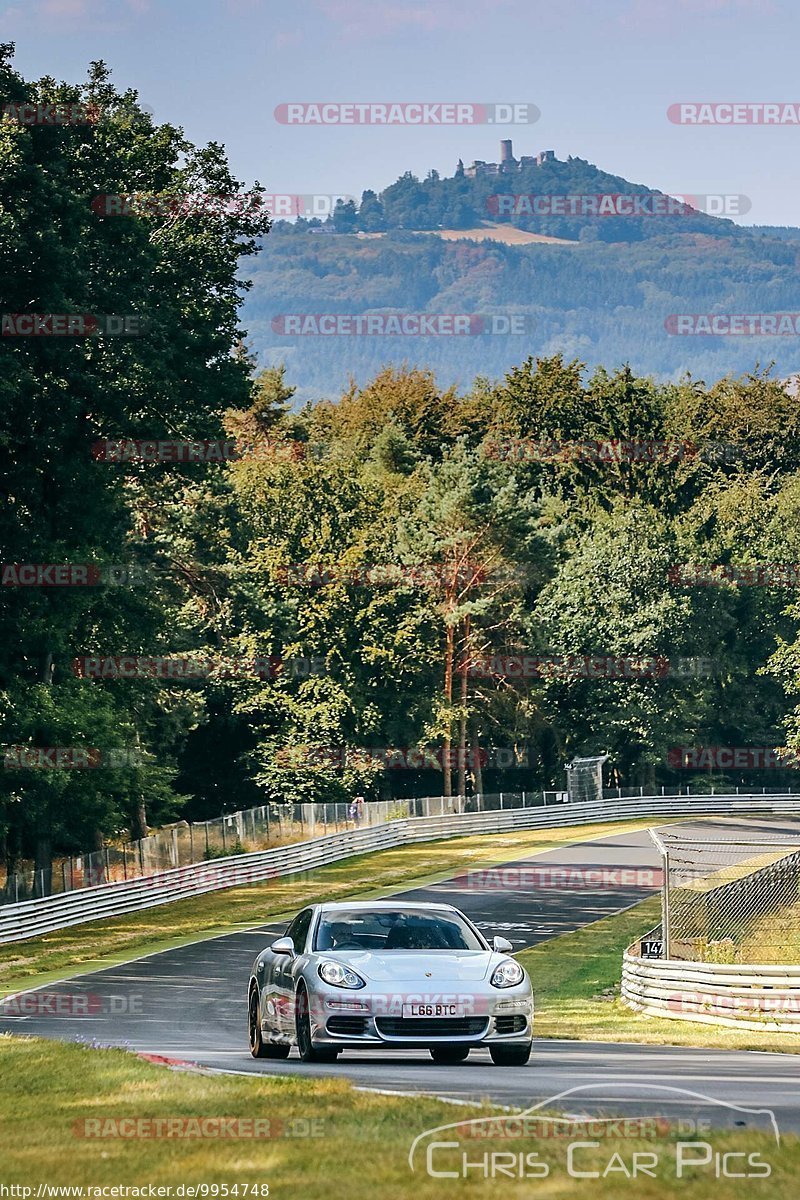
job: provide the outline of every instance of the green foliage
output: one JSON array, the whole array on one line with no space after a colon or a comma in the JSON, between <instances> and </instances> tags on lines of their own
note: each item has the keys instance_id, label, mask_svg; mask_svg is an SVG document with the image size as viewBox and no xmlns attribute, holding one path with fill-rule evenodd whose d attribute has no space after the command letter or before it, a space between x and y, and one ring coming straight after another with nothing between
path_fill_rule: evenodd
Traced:
<instances>
[{"instance_id":1,"label":"green foliage","mask_svg":"<svg viewBox=\"0 0 800 1200\"><path fill-rule=\"evenodd\" d=\"M122 466L97 459L92 445L101 440L218 437L223 407L244 402L250 387L248 362L234 354L242 287L236 280L236 265L268 227L255 188L246 205L176 208L159 202L131 216L105 215L91 204L98 195L146 194L231 196L242 192L217 144L197 149L172 125L155 125L133 91L117 92L103 63L93 64L84 85L24 81L10 66L11 47L6 47L0 66L0 105L20 102L93 105L99 118L89 124L25 125L6 115L0 122L0 291L2 313L111 314L140 319L144 334L130 337L3 337L0 341L0 549L5 563L131 563L155 573L149 586L5 587L0 622L0 740L7 745L96 747L104 751L134 745L144 764L130 770L28 770L0 775L0 833L9 865L32 854L45 866L53 849L94 848L98 839L133 827L146 811L154 822L168 818L181 801L172 788L178 747L197 714L175 690L146 681L104 683L75 679L70 665L76 656L180 651L191 635L181 618L180 557L171 535L156 549L149 535L149 513L163 489L180 488L186 477L167 466Z\"/></svg>"},{"instance_id":2,"label":"green foliage","mask_svg":"<svg viewBox=\"0 0 800 1200\"><path fill-rule=\"evenodd\" d=\"M381 193L366 191L358 208L352 201L339 207L324 228L336 236L321 236L309 222L278 222L268 247L248 269L255 284L244 309L254 347L273 361L284 358L303 398L326 396L351 376L362 386L388 364L425 363L442 383L463 386L478 373L497 379L528 355L577 357L593 366L630 362L638 374L676 380L690 369L696 378L712 380L752 371L755 359L780 362L783 376L800 369L796 338L751 337L671 336L665 323L671 314L794 312L797 230L754 229L690 209L671 216L546 216L502 212L496 197L539 196L661 195L651 189L610 174L579 158L530 165L509 175L418 179L408 172ZM525 332L465 337L291 337L273 330L271 320L282 313L363 313L379 311L525 315ZM560 239L560 244L441 239L439 231L490 231L497 226ZM735 399L736 384L726 384L710 399L706 419L722 429ZM777 398L766 389L761 420L774 421L780 410L770 406ZM758 454L762 436L755 427L753 452Z\"/></svg>"},{"instance_id":3,"label":"green foliage","mask_svg":"<svg viewBox=\"0 0 800 1200\"><path fill-rule=\"evenodd\" d=\"M132 563L150 572L143 587L4 587L0 627L0 737L6 746L133 748L136 764L114 770L4 770L0 775L0 835L7 865L86 848L150 821L207 817L261 803L344 802L456 791L561 788L566 757L607 750L619 785L689 782L669 761L678 745L800 745L800 606L785 588L735 583L690 588L671 578L676 563L748 565L800 561L800 434L796 398L766 369L707 385L692 376L661 384L627 366L587 371L581 358L560 352L571 341L557 304L566 302L583 330L596 328L586 300L608 314L622 347L640 327L632 286L649 314L688 295L699 312L726 270L734 267L753 304L780 305L795 267L790 239L743 236L714 224L714 269L703 274L697 231L630 242L533 249L443 243L406 230L432 227L482 196L486 181L404 178L384 193L338 209L333 224L388 232L384 239L321 238L301 229L270 244L256 270L278 309L293 310L308 284L316 311L393 305L459 311L523 310L535 294L552 352L534 355L526 339L470 339L458 348L461 379L480 369L472 385L441 385L442 341L425 348L426 367L387 361L375 344L359 360L370 373L339 397L297 407L298 360L257 370L238 324L237 265L269 227L257 203L231 211L146 208L130 217L98 216L86 199L99 192L238 193L220 147L194 148L177 128L154 125L132 92L116 93L102 64L92 66L87 84L26 83L3 56L0 101L92 101L105 113L96 125L47 128L0 121L0 292L3 312L142 313L151 322L142 338L0 339L0 548L4 563ZM586 677L544 672L529 678L471 669L471 662L512 655L703 660L714 668L696 676ZM276 671L215 672L194 681L76 679L73 658L130 654L274 661ZM104 463L91 454L95 440L234 438L240 457L224 464ZM583 443L678 445L679 453L582 455L571 450ZM380 756L393 749L440 753L414 769L396 769ZM598 181L577 159L560 180L570 190ZM515 454L502 448L536 441L562 446L563 454ZM521 753L523 768L480 760L492 746ZM757 785L782 786L788 774L760 774ZM728 773L704 777L724 787L741 779ZM508 371L495 381L494 366L513 352Z\"/></svg>"}]
</instances>

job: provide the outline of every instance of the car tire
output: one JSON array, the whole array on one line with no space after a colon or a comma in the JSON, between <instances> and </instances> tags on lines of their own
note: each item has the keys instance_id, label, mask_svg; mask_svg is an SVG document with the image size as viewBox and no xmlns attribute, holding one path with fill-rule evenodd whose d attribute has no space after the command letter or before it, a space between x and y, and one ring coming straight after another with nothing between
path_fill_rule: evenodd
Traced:
<instances>
[{"instance_id":1,"label":"car tire","mask_svg":"<svg viewBox=\"0 0 800 1200\"><path fill-rule=\"evenodd\" d=\"M249 1005L248 1021L250 1052L254 1058L288 1059L290 1051L290 1045L265 1041L259 1019L258 993L254 987L251 993Z\"/></svg>"},{"instance_id":2,"label":"car tire","mask_svg":"<svg viewBox=\"0 0 800 1200\"><path fill-rule=\"evenodd\" d=\"M268 1042L264 1044L264 1057L280 1060L287 1059L290 1053L291 1048L288 1044Z\"/></svg>"},{"instance_id":3,"label":"car tire","mask_svg":"<svg viewBox=\"0 0 800 1200\"><path fill-rule=\"evenodd\" d=\"M493 1064L501 1066L522 1066L527 1064L531 1056L532 1042L522 1045L491 1045L489 1049Z\"/></svg>"},{"instance_id":4,"label":"car tire","mask_svg":"<svg viewBox=\"0 0 800 1200\"><path fill-rule=\"evenodd\" d=\"M295 1004L297 1045L301 1060L305 1062L316 1063L335 1062L339 1053L339 1049L319 1048L314 1046L311 1036L310 1020L308 1010L308 997L305 988L301 988L297 991Z\"/></svg>"},{"instance_id":5,"label":"car tire","mask_svg":"<svg viewBox=\"0 0 800 1200\"><path fill-rule=\"evenodd\" d=\"M443 1046L441 1047L430 1047L430 1053L432 1058L435 1063L442 1065L459 1063L465 1061L469 1055L470 1047L452 1046Z\"/></svg>"},{"instance_id":6,"label":"car tire","mask_svg":"<svg viewBox=\"0 0 800 1200\"><path fill-rule=\"evenodd\" d=\"M248 1004L248 1037L251 1056L255 1058L262 1058L267 1057L267 1045L264 1041L260 1023L259 1000L257 989L252 988Z\"/></svg>"}]
</instances>

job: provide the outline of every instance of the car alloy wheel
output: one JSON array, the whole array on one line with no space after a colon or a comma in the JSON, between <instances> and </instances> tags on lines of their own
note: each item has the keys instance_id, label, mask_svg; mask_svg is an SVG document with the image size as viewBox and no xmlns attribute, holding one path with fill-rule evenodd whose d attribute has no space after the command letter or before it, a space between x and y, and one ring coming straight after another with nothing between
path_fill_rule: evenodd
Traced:
<instances>
[{"instance_id":1,"label":"car alloy wheel","mask_svg":"<svg viewBox=\"0 0 800 1200\"><path fill-rule=\"evenodd\" d=\"M283 1059L287 1058L290 1052L290 1045L267 1042L265 1043L260 1025L258 994L254 988L250 999L248 1020L250 1053L255 1058L262 1058Z\"/></svg>"},{"instance_id":2,"label":"car alloy wheel","mask_svg":"<svg viewBox=\"0 0 800 1200\"><path fill-rule=\"evenodd\" d=\"M266 1057L266 1048L261 1031L258 994L255 988L251 991L248 1010L248 1024L249 1042L251 1057L260 1058Z\"/></svg>"}]
</instances>

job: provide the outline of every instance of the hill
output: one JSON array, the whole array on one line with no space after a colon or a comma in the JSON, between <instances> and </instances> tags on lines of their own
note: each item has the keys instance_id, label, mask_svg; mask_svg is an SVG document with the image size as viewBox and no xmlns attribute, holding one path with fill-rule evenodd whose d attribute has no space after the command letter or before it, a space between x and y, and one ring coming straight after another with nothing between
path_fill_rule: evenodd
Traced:
<instances>
[{"instance_id":1,"label":"hill","mask_svg":"<svg viewBox=\"0 0 800 1200\"><path fill-rule=\"evenodd\" d=\"M263 364L285 361L302 397L338 394L351 376L363 383L385 364L409 363L433 367L442 382L468 386L476 375L499 376L526 356L562 352L593 365L630 362L635 371L673 379L687 372L710 380L774 360L783 375L800 370L800 340L797 336L675 335L675 314L769 314L794 311L799 230L745 227L701 210L697 205L719 206L719 198L671 198L573 157L563 161L542 157L505 164L459 164L452 178L432 172L422 181L407 173L381 192L365 191L360 203L340 204L329 221L276 222L258 257L245 265L254 285L244 310L251 346ZM494 334L489 320L473 320L465 335L389 333L379 321L358 331L351 322L329 322L331 333L319 332L319 321L305 322L306 333L291 333L285 315L376 315L389 313L462 314L496 319Z\"/></svg>"}]
</instances>

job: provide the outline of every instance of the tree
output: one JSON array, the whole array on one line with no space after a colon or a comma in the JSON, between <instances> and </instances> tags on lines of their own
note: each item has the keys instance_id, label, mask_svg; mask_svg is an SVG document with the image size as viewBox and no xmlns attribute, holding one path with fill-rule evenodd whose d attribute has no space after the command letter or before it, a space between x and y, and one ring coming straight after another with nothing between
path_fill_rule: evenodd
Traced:
<instances>
[{"instance_id":1,"label":"tree","mask_svg":"<svg viewBox=\"0 0 800 1200\"><path fill-rule=\"evenodd\" d=\"M99 117L90 124L26 125L5 114L0 122L0 292L5 335L13 331L8 314L96 314L101 334L63 337L4 336L0 342L0 444L3 448L0 506L0 546L5 563L119 563L121 558L153 568L144 519L149 486L171 468L135 463L128 469L98 457L92 447L102 439L206 438L219 434L219 412L249 391L248 366L232 353L241 337L236 318L244 286L236 279L240 257L255 252L257 237L269 228L258 187L246 193L231 174L219 145L196 148L172 125L155 126L133 91L117 92L103 63L92 64L86 83L26 82L11 66L13 47L4 45L0 54L0 104L82 104ZM10 588L1 621L0 676L4 741L13 745L57 737L80 747L90 737L135 736L136 687L75 681L70 663L81 654L153 653L170 645L168 587L162 575L151 588ZM65 781L58 771L5 778L4 824L15 854L34 847L39 870L49 867L52 845L114 832L134 819L144 795L159 815L169 812L164 772L171 766L163 760L130 780L100 789L85 770ZM150 196L123 216L102 198L133 194ZM109 316L133 336L105 336ZM63 801L66 788L76 815L65 824ZM31 801L19 800L20 778Z\"/></svg>"},{"instance_id":2,"label":"tree","mask_svg":"<svg viewBox=\"0 0 800 1200\"><path fill-rule=\"evenodd\" d=\"M357 210L354 200L349 200L345 201L337 200L334 210L332 220L337 233L350 233L355 232L357 225Z\"/></svg>"}]
</instances>

